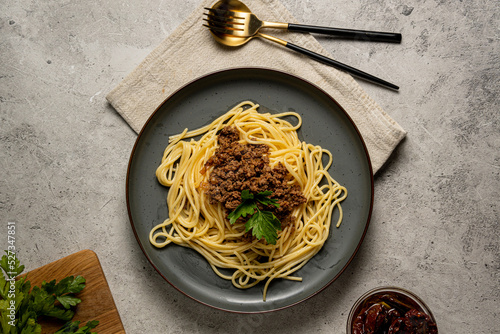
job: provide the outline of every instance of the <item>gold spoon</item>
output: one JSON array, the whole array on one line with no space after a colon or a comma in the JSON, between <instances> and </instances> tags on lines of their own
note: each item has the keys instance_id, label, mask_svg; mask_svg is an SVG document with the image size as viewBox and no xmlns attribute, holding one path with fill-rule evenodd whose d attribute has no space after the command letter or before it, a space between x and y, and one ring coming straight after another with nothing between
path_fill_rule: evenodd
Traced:
<instances>
[{"instance_id":1,"label":"gold spoon","mask_svg":"<svg viewBox=\"0 0 500 334\"><path fill-rule=\"evenodd\" d=\"M222 29L211 23L211 20L207 20L208 24L204 24L204 26L208 27L215 40L221 44L233 47L239 46L245 44L255 37L263 38L277 43L290 49L310 57L318 61L322 62L339 69L347 72L355 76L381 85L396 90L400 89L398 86L376 77L372 75L314 52L283 40L275 37L258 32L252 36L244 37L235 36L230 34L230 31L224 31L227 29ZM234 11L249 11L248 7L239 1L235 0L221 0L212 6L212 9L216 10L218 9Z\"/></svg>"}]
</instances>

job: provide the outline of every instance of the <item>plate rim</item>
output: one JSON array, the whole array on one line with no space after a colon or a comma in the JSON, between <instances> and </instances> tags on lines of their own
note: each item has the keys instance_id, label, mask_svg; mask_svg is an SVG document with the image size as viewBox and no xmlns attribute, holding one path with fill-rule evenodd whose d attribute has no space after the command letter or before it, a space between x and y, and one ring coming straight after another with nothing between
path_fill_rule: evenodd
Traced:
<instances>
[{"instance_id":1,"label":"plate rim","mask_svg":"<svg viewBox=\"0 0 500 334\"><path fill-rule=\"evenodd\" d=\"M353 120L340 103L322 88L308 80L296 75L280 70L265 67L253 66L244 66L240 67L234 67L212 71L199 76L182 85L174 91L160 103L156 109L151 113L138 134L131 151L128 162L125 185L127 210L130 223L136 240L140 247L143 254L151 265L162 278L178 291L193 300L211 308L237 314L261 314L273 312L289 308L312 298L324 290L340 277L340 276L349 266L358 252L364 240L370 224L373 211L374 195L374 180L373 169L369 153L365 142L358 128ZM347 118L354 129L360 140L368 163L368 167L370 174L370 204L366 224L360 239L354 251L350 256L347 262L339 272L325 284L313 293L295 302L279 307L271 309L251 311L234 310L213 305L192 296L175 285L163 274L148 255L141 242L133 220L130 199L130 175L132 162L138 145L144 132L147 129L150 122L164 105L177 94L196 82L207 79L209 77L218 75L229 72L254 70L273 73L291 77L302 82L320 92L338 106L341 111Z\"/></svg>"}]
</instances>

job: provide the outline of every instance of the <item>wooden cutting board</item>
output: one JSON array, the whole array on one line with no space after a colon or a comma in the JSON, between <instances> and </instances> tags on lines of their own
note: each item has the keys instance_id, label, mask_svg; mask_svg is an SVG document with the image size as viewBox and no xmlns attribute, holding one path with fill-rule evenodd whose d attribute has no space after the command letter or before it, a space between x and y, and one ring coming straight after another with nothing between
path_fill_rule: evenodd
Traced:
<instances>
[{"instance_id":1,"label":"wooden cutting board","mask_svg":"<svg viewBox=\"0 0 500 334\"><path fill-rule=\"evenodd\" d=\"M40 286L43 280L48 282L54 279L58 282L65 277L81 275L86 279L86 287L76 296L83 301L76 306L73 321L77 320L81 321L80 326L91 320L99 320L99 325L93 330L100 334L124 334L125 331L111 293L98 258L95 252L88 250L83 250L31 271L21 276L29 275L27 279L31 281L31 286ZM57 320L39 318L39 322L42 326L42 334L46 334L53 333L62 327L65 323Z\"/></svg>"}]
</instances>

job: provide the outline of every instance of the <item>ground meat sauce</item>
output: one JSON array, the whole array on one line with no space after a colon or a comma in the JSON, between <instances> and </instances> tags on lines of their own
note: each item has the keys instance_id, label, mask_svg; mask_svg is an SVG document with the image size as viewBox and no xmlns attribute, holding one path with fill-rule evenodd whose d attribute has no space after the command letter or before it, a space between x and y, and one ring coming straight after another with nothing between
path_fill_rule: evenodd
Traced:
<instances>
[{"instance_id":1,"label":"ground meat sauce","mask_svg":"<svg viewBox=\"0 0 500 334\"><path fill-rule=\"evenodd\" d=\"M298 186L289 186L287 183L291 178L286 168L280 162L272 169L268 158L269 146L262 144L239 144L240 136L239 131L233 126L227 126L221 130L218 136L218 147L214 155L207 161L205 168L213 167L208 178L208 185L206 189L212 203L222 203L227 210L228 214L234 210L241 202L241 192L247 188L253 194L269 190L273 192L270 197L278 200L279 208L268 206L264 210L272 211L280 221L283 227L292 220L291 213L295 207L307 201Z\"/></svg>"}]
</instances>

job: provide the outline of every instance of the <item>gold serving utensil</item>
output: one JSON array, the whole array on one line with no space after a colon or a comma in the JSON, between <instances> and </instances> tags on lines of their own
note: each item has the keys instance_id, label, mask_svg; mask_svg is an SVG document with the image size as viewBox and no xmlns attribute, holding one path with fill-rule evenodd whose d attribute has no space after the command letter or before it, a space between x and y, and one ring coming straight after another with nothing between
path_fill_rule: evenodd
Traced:
<instances>
[{"instance_id":1,"label":"gold serving utensil","mask_svg":"<svg viewBox=\"0 0 500 334\"><path fill-rule=\"evenodd\" d=\"M253 35L244 37L232 35L232 30L221 28L214 23L215 18L212 18L206 21L209 24L204 24L211 32L215 40L221 44L233 47L240 46L248 42L255 37L263 38L279 44L321 62L342 70L362 79L396 90L399 90L398 86L360 70L327 57L278 38L258 32ZM220 8L226 9L235 12L243 6L247 7L240 2L235 0L221 0L211 8L216 10ZM213 11L213 17L217 16L217 11ZM230 7L235 3L240 7Z\"/></svg>"},{"instance_id":2,"label":"gold serving utensil","mask_svg":"<svg viewBox=\"0 0 500 334\"><path fill-rule=\"evenodd\" d=\"M262 28L288 29L289 31L318 33L330 35L343 38L349 38L359 40L400 43L402 38L401 34L396 33L348 29L289 23L271 22L261 20L244 4L237 0L224 0L219 2L210 8L204 8L208 11L206 20L213 27L220 29L219 31L228 31L225 33L240 37L247 37L252 36L259 32Z\"/></svg>"}]
</instances>

